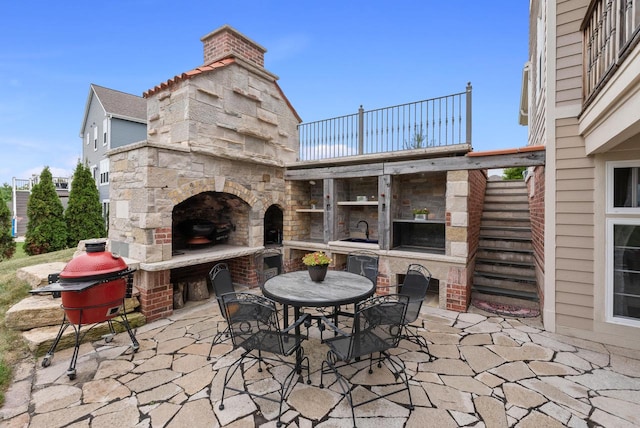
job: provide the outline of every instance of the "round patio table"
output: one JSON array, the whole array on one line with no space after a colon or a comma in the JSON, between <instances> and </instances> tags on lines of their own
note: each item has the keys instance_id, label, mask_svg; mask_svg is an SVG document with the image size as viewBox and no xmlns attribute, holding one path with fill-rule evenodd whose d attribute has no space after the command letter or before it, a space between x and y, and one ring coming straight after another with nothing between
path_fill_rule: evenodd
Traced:
<instances>
[{"instance_id":1,"label":"round patio table","mask_svg":"<svg viewBox=\"0 0 640 428\"><path fill-rule=\"evenodd\" d=\"M376 287L368 278L350 272L329 270L323 282L315 282L311 280L308 272L304 270L287 273L275 276L266 281L261 288L264 295L277 302L297 308L306 307L324 307L339 306L358 302L370 297L375 293Z\"/></svg>"},{"instance_id":2,"label":"round patio table","mask_svg":"<svg viewBox=\"0 0 640 428\"><path fill-rule=\"evenodd\" d=\"M338 315L354 315L338 311L340 306L359 302L373 295L376 289L375 284L366 277L346 271L328 271L323 282L313 282L307 270L287 273L275 276L266 281L261 287L262 292L264 296L284 305L283 316L284 324L288 326L288 314L287 305L294 306L294 320L299 319L302 307L334 307L333 322L337 325ZM296 365L300 373L302 353L296 352ZM299 325L295 329L295 334L299 337L301 333Z\"/></svg>"}]
</instances>

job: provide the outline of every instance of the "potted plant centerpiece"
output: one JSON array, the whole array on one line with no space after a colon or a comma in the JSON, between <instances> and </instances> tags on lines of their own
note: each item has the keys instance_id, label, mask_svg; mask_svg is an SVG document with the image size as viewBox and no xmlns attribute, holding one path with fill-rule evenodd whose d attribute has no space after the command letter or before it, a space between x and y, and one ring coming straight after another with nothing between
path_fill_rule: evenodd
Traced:
<instances>
[{"instance_id":1,"label":"potted plant centerpiece","mask_svg":"<svg viewBox=\"0 0 640 428\"><path fill-rule=\"evenodd\" d=\"M426 220L429 213L429 210L426 208L417 208L412 210L413 216L414 216L414 220Z\"/></svg>"},{"instance_id":2,"label":"potted plant centerpiece","mask_svg":"<svg viewBox=\"0 0 640 428\"><path fill-rule=\"evenodd\" d=\"M303 264L307 266L310 277L313 281L318 282L323 281L326 275L328 267L332 260L328 255L321 251L317 251L315 252L306 254L302 259Z\"/></svg>"},{"instance_id":3,"label":"potted plant centerpiece","mask_svg":"<svg viewBox=\"0 0 640 428\"><path fill-rule=\"evenodd\" d=\"M311 199L309 202L309 203L311 207L311 209L316 209L316 204L319 202L315 199Z\"/></svg>"}]
</instances>

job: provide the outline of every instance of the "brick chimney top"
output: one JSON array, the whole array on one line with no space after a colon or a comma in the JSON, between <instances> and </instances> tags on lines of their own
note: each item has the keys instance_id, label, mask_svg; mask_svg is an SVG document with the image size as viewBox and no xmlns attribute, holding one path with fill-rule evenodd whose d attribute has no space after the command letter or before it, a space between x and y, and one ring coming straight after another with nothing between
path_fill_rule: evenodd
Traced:
<instances>
[{"instance_id":1,"label":"brick chimney top","mask_svg":"<svg viewBox=\"0 0 640 428\"><path fill-rule=\"evenodd\" d=\"M231 56L233 56L255 64L264 69L264 55L266 49L228 25L224 25L218 29L202 37L204 52L204 66L218 60Z\"/></svg>"}]
</instances>

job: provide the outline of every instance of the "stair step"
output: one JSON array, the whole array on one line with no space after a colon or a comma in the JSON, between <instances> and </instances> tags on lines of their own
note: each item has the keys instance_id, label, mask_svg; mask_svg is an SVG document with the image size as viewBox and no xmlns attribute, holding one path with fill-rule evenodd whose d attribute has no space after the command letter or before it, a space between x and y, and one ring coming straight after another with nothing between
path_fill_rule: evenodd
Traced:
<instances>
[{"instance_id":1,"label":"stair step","mask_svg":"<svg viewBox=\"0 0 640 428\"><path fill-rule=\"evenodd\" d=\"M533 252L533 247L530 240L531 239L517 238L486 237L482 236L480 239L478 249L488 251L510 251Z\"/></svg>"},{"instance_id":2,"label":"stair step","mask_svg":"<svg viewBox=\"0 0 640 428\"><path fill-rule=\"evenodd\" d=\"M540 310L539 301L519 298L494 294L487 294L479 292L472 292L472 301L483 301L496 303L518 307Z\"/></svg>"},{"instance_id":3,"label":"stair step","mask_svg":"<svg viewBox=\"0 0 640 428\"><path fill-rule=\"evenodd\" d=\"M518 227L496 226L483 226L481 223L480 232L480 237L499 237L522 238L531 239L531 231L530 227Z\"/></svg>"},{"instance_id":4,"label":"stair step","mask_svg":"<svg viewBox=\"0 0 640 428\"><path fill-rule=\"evenodd\" d=\"M509 193L505 194L500 192L492 191L486 191L485 194L484 202L487 203L501 202L514 203L528 203L529 201L527 193Z\"/></svg>"},{"instance_id":5,"label":"stair step","mask_svg":"<svg viewBox=\"0 0 640 428\"><path fill-rule=\"evenodd\" d=\"M477 257L477 262L486 263L510 263L525 264L533 266L534 260L533 251L523 250L499 249L486 249L482 248L478 250Z\"/></svg>"},{"instance_id":6,"label":"stair step","mask_svg":"<svg viewBox=\"0 0 640 428\"><path fill-rule=\"evenodd\" d=\"M494 261L489 262L485 261L476 261L475 269L475 273L485 275L491 275L498 274L515 278L535 278L535 267L530 263L518 263Z\"/></svg>"},{"instance_id":7,"label":"stair step","mask_svg":"<svg viewBox=\"0 0 640 428\"><path fill-rule=\"evenodd\" d=\"M510 275L494 272L474 272L474 286L476 285L494 286L502 288L514 287L520 289L528 289L532 290L536 289L536 280L535 276L528 275L522 276Z\"/></svg>"},{"instance_id":8,"label":"stair step","mask_svg":"<svg viewBox=\"0 0 640 428\"><path fill-rule=\"evenodd\" d=\"M530 213L528 210L524 211L512 210L514 211L494 210L496 211L487 210L482 213L481 220L486 225L495 225L493 226L507 225L511 226L510 222L523 222L522 225L526 225L528 228L530 221Z\"/></svg>"},{"instance_id":9,"label":"stair step","mask_svg":"<svg viewBox=\"0 0 640 428\"><path fill-rule=\"evenodd\" d=\"M515 210L529 211L529 202L525 200L521 201L506 200L502 198L494 200L486 200L489 198L485 198L484 203L484 210L503 211L507 212Z\"/></svg>"},{"instance_id":10,"label":"stair step","mask_svg":"<svg viewBox=\"0 0 640 428\"><path fill-rule=\"evenodd\" d=\"M502 296L515 298L532 301L539 301L539 298L536 292L529 292L510 289L505 289L496 287L484 286L474 286L473 292L485 294L492 295Z\"/></svg>"}]
</instances>

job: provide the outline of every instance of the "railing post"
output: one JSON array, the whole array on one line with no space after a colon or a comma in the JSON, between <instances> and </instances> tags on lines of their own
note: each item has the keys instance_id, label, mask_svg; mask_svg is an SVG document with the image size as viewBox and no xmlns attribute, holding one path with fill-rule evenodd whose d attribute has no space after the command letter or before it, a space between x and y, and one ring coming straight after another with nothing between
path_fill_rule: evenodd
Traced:
<instances>
[{"instance_id":1,"label":"railing post","mask_svg":"<svg viewBox=\"0 0 640 428\"><path fill-rule=\"evenodd\" d=\"M360 107L358 111L358 154L361 155L364 153L364 112L363 107L361 104Z\"/></svg>"},{"instance_id":2,"label":"railing post","mask_svg":"<svg viewBox=\"0 0 640 428\"><path fill-rule=\"evenodd\" d=\"M471 145L472 133L472 87L469 81L466 88L466 143Z\"/></svg>"}]
</instances>

